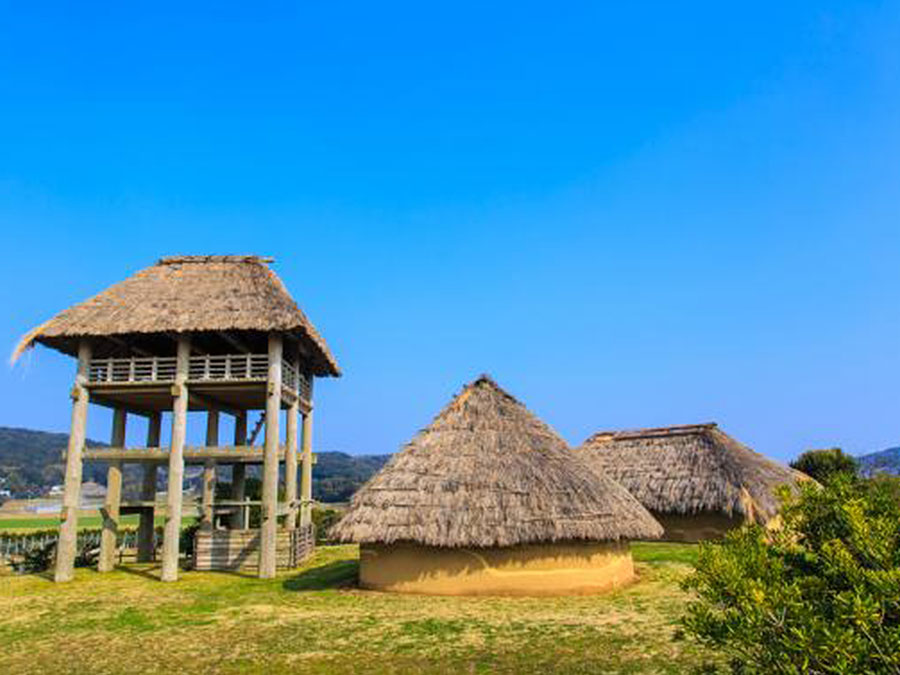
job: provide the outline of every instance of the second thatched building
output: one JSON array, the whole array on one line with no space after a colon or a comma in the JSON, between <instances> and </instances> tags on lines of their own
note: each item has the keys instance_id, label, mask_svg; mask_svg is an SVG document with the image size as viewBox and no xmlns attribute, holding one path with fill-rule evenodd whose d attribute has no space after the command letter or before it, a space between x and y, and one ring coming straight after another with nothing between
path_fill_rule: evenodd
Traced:
<instances>
[{"instance_id":1,"label":"second thatched building","mask_svg":"<svg viewBox=\"0 0 900 675\"><path fill-rule=\"evenodd\" d=\"M487 376L481 377L469 385L421 432L354 496L350 509L332 531L337 540L361 543L360 583L366 588L434 594L554 594L595 592L626 583L634 576L628 540L660 537L662 528L632 495L614 481L591 472L557 434Z\"/></svg>"},{"instance_id":2,"label":"second thatched building","mask_svg":"<svg viewBox=\"0 0 900 675\"><path fill-rule=\"evenodd\" d=\"M602 432L593 435L580 448L578 454L600 475L608 476L620 483L645 506L664 527L666 540L695 541L716 538L745 522L753 522L765 525L773 522L778 510L777 487L809 479L806 475L757 453L723 432L713 423L624 431Z\"/></svg>"}]
</instances>

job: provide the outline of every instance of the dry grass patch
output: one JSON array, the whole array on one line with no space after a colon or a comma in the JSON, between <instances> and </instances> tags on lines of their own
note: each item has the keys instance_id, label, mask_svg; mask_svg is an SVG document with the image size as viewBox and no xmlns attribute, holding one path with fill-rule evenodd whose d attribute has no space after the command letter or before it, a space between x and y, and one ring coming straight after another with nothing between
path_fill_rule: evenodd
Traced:
<instances>
[{"instance_id":1,"label":"dry grass patch","mask_svg":"<svg viewBox=\"0 0 900 675\"><path fill-rule=\"evenodd\" d=\"M74 582L58 586L39 576L0 578L0 672L145 673L149 672L296 673L535 672L684 673L701 667L713 658L694 645L674 639L677 620L685 599L677 584L690 568L680 559L691 552L681 547L661 555L670 544L653 544L636 547L640 580L632 586L601 596L550 598L462 598L391 595L355 589L358 551L355 546L322 547L304 569L266 581L247 576L210 573L186 573L178 583L164 584L153 580L154 568L133 568L104 575L80 569Z\"/></svg>"}]
</instances>

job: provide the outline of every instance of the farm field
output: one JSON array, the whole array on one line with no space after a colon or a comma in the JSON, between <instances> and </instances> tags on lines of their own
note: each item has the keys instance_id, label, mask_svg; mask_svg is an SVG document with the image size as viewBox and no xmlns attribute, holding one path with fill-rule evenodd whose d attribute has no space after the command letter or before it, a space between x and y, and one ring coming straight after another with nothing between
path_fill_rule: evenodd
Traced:
<instances>
[{"instance_id":1,"label":"farm field","mask_svg":"<svg viewBox=\"0 0 900 675\"><path fill-rule=\"evenodd\" d=\"M355 587L359 550L354 546L321 547L305 567L266 581L240 574L187 572L178 583L164 584L154 581L155 568L133 566L103 576L83 568L71 584L55 585L44 576L0 577L0 672L33 673L77 672L144 673L153 671L247 673L417 673L496 672L519 673L684 673L715 666L716 658L690 642L677 639L677 621L686 599L677 582L688 573L696 550L690 545L654 543L633 545L640 578L635 584L607 595L553 598L469 598L406 596L363 591Z\"/></svg>"},{"instance_id":2,"label":"farm field","mask_svg":"<svg viewBox=\"0 0 900 675\"><path fill-rule=\"evenodd\" d=\"M59 527L59 517L17 515L0 517L0 532L8 531L21 532L54 529ZM96 529L101 527L103 522L102 517L94 511L89 515L79 515L79 529ZM140 518L136 515L127 515L120 518L121 527L125 529L136 529ZM154 522L158 526L163 526L165 521L165 515L157 515ZM185 516L182 520L182 527L191 524L195 518L191 516Z\"/></svg>"}]
</instances>

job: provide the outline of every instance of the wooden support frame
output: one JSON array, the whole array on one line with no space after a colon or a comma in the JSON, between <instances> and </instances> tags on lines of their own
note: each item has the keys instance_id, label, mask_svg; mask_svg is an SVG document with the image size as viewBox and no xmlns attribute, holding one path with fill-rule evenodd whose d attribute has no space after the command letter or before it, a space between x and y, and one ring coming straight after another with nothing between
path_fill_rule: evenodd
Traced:
<instances>
[{"instance_id":1,"label":"wooden support frame","mask_svg":"<svg viewBox=\"0 0 900 675\"><path fill-rule=\"evenodd\" d=\"M232 474L231 497L233 501L241 502L245 499L246 467L242 464L232 464ZM247 411L242 411L235 417L234 444L242 446L247 442ZM231 529L247 529L249 525L249 511L245 508L240 508L231 516L230 523Z\"/></svg>"},{"instance_id":2,"label":"wooden support frame","mask_svg":"<svg viewBox=\"0 0 900 675\"><path fill-rule=\"evenodd\" d=\"M57 583L70 581L74 575L74 562L77 545L77 511L80 503L82 471L82 456L86 435L86 423L90 397L87 387L89 365L91 357L91 343L83 338L79 344L77 369L72 394L73 403L71 423L66 462L65 485L58 544L54 579Z\"/></svg>"},{"instance_id":3,"label":"wooden support frame","mask_svg":"<svg viewBox=\"0 0 900 675\"><path fill-rule=\"evenodd\" d=\"M210 458L204 462L201 502L201 528L208 531L213 529L214 525L213 519L214 515L213 505L215 496L216 476L216 464L214 459ZM219 438L219 410L209 410L207 414L206 447L217 447Z\"/></svg>"},{"instance_id":4,"label":"wooden support frame","mask_svg":"<svg viewBox=\"0 0 900 675\"><path fill-rule=\"evenodd\" d=\"M148 509L141 510L139 517L137 552L137 562L153 562L155 555L154 544L156 488L158 473L158 464L154 462L144 463L141 498L144 502L150 505ZM148 420L147 447L158 447L160 443L162 420L162 413L154 413Z\"/></svg>"},{"instance_id":5,"label":"wooden support frame","mask_svg":"<svg viewBox=\"0 0 900 675\"><path fill-rule=\"evenodd\" d=\"M189 395L187 383L191 345L190 337L186 334L179 334L177 342L177 355L176 376L172 391L174 395L171 445L169 459L167 510L163 547L161 580L166 581L175 581L178 577L179 543L182 512L184 461L184 452Z\"/></svg>"},{"instance_id":6,"label":"wooden support frame","mask_svg":"<svg viewBox=\"0 0 900 675\"><path fill-rule=\"evenodd\" d=\"M98 562L98 572L104 573L114 570L119 527L120 509L122 489L122 473L123 463L120 459L109 463L107 481L107 492L103 514L103 521L100 550ZM111 446L124 446L126 433L127 413L125 409L119 408L114 410L111 438Z\"/></svg>"},{"instance_id":7,"label":"wooden support frame","mask_svg":"<svg viewBox=\"0 0 900 675\"><path fill-rule=\"evenodd\" d=\"M296 528L298 511L297 506L298 438L298 428L299 406L296 397L287 410L285 445L285 501L288 507L288 513L285 524L285 528L292 529Z\"/></svg>"},{"instance_id":8,"label":"wooden support frame","mask_svg":"<svg viewBox=\"0 0 900 675\"><path fill-rule=\"evenodd\" d=\"M270 332L268 340L269 366L267 384L265 435L262 496L262 520L258 577L263 578L274 578L276 574L277 495L279 466L278 457L278 449L280 433L279 424L280 418L282 383L282 359L283 343L282 334Z\"/></svg>"},{"instance_id":9,"label":"wooden support frame","mask_svg":"<svg viewBox=\"0 0 900 675\"><path fill-rule=\"evenodd\" d=\"M304 527L312 524L312 468L314 463L312 451L312 409L303 414L302 431L302 458L300 500L300 526Z\"/></svg>"}]
</instances>

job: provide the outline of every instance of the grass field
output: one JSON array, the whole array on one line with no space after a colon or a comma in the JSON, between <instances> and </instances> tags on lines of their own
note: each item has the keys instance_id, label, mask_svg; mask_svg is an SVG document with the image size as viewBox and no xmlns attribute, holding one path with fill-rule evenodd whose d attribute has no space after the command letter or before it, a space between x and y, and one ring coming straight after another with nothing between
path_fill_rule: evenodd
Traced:
<instances>
[{"instance_id":1,"label":"grass field","mask_svg":"<svg viewBox=\"0 0 900 675\"><path fill-rule=\"evenodd\" d=\"M0 521L0 532L7 531L23 532L40 530L55 529L59 527L59 517L35 516L1 516ZM80 529L96 529L102 527L102 517L95 512L88 515L79 515L78 522ZM139 515L127 515L120 518L121 526L128 529L136 529L138 525ZM155 526L164 526L165 516L161 515L155 518ZM182 519L182 525L189 525L195 518L190 516Z\"/></svg>"},{"instance_id":2,"label":"grass field","mask_svg":"<svg viewBox=\"0 0 900 675\"><path fill-rule=\"evenodd\" d=\"M715 658L690 642L677 639L677 620L687 598L678 586L696 552L691 545L634 544L640 580L628 587L603 596L548 598L460 598L392 595L356 589L358 550L352 546L322 547L304 568L265 582L248 575L188 572L177 583L163 584L152 579L157 569L134 567L103 575L81 568L71 584L55 585L42 576L0 577L0 672L19 673L97 672L112 673L183 672L266 673L691 673L716 665Z\"/></svg>"}]
</instances>

